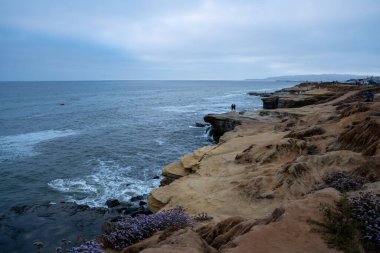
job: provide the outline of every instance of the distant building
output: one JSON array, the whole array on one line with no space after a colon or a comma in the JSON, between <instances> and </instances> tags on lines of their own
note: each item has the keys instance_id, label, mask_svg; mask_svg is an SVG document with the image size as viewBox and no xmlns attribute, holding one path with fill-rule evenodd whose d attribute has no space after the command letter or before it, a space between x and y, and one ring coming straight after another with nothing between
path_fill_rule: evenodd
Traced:
<instances>
[{"instance_id":1,"label":"distant building","mask_svg":"<svg viewBox=\"0 0 380 253\"><path fill-rule=\"evenodd\" d=\"M380 77L370 76L372 77L368 77L360 79L350 79L346 81L346 83L360 85L376 85L380 84Z\"/></svg>"}]
</instances>

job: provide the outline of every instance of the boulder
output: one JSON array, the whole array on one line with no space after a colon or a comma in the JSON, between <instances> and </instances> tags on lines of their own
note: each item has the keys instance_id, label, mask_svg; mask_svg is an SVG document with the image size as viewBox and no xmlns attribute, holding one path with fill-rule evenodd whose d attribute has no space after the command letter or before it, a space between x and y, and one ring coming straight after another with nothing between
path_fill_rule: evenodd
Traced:
<instances>
[{"instance_id":1,"label":"boulder","mask_svg":"<svg viewBox=\"0 0 380 253\"><path fill-rule=\"evenodd\" d=\"M107 204L105 205L109 208L112 208L116 206L120 205L120 203L118 199L108 199L105 204Z\"/></svg>"},{"instance_id":2,"label":"boulder","mask_svg":"<svg viewBox=\"0 0 380 253\"><path fill-rule=\"evenodd\" d=\"M194 156L193 154L188 154L190 155L186 155L181 158L181 161L183 168L191 171L191 170L195 171L199 163L199 158Z\"/></svg>"},{"instance_id":3,"label":"boulder","mask_svg":"<svg viewBox=\"0 0 380 253\"><path fill-rule=\"evenodd\" d=\"M164 177L169 178L174 180L190 174L189 171L184 168L180 162L176 162L168 165L163 169L162 174Z\"/></svg>"},{"instance_id":4,"label":"boulder","mask_svg":"<svg viewBox=\"0 0 380 253\"><path fill-rule=\"evenodd\" d=\"M144 196L142 195L137 195L139 196L135 196L131 197L130 201L133 202L135 202L140 201L144 199Z\"/></svg>"}]
</instances>

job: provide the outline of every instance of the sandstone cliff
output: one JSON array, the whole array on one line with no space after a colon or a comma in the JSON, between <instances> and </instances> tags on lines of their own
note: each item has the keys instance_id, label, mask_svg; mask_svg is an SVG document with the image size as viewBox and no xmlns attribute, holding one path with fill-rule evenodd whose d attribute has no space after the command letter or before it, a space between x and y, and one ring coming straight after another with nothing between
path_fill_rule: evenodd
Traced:
<instances>
[{"instance_id":1,"label":"sandstone cliff","mask_svg":"<svg viewBox=\"0 0 380 253\"><path fill-rule=\"evenodd\" d=\"M190 214L206 212L215 218L205 226L199 223L196 231L185 230L177 232L164 240L155 240L154 243L142 242L139 249L143 252L337 252L328 248L319 235L311 232L306 220L319 217L318 207L320 202L331 203L339 197L339 193L331 188L316 192L312 190L322 183L323 176L334 171L345 171L366 177L372 182L380 180L380 100L377 94L373 103L363 103L363 88L333 85L320 87L308 86L309 94L329 94L329 99L318 100L318 104L313 104L297 108L284 108L251 112L210 115L205 118L218 132L220 139L218 144L207 146L181 158L178 162L168 165L163 171L164 181L163 186L151 192L148 199L150 209L154 212L182 205ZM379 185L375 183L371 187L378 190ZM131 249L124 252L138 252ZM374 88L375 93L380 89Z\"/></svg>"}]
</instances>

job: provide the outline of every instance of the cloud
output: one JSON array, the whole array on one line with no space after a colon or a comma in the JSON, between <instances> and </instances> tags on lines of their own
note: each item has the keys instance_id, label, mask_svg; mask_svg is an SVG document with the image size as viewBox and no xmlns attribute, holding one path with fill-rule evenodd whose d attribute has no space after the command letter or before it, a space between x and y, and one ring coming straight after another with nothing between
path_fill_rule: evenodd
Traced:
<instances>
[{"instance_id":1,"label":"cloud","mask_svg":"<svg viewBox=\"0 0 380 253\"><path fill-rule=\"evenodd\" d=\"M220 69L224 66L227 70L213 73L213 77L225 77L231 65L236 64L253 69L259 66L263 73L284 74L308 71L324 71L333 72L380 69L379 63L373 59L373 55L379 56L380 50L377 42L380 38L378 31L380 20L377 12L380 8L380 2L373 0L353 1L342 0L330 1L324 0L302 1L298 0L284 1L277 0L265 1L224 0L186 1L76 1L70 0L63 2L35 0L26 2L16 0L9 2L1 1L0 22L3 26L53 37L64 40L72 40L118 51L122 54L146 64L147 68L153 64L160 64L164 68L178 69L178 64L183 64L182 69L188 68L194 70L194 66ZM364 64L351 63L351 57L368 63ZM348 60L350 66L345 66Z\"/></svg>"}]
</instances>

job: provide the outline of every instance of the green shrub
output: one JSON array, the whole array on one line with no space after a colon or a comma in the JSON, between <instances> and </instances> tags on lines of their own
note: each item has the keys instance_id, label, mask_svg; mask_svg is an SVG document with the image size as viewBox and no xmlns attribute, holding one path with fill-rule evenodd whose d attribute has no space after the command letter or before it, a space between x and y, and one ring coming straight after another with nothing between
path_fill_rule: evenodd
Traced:
<instances>
[{"instance_id":1,"label":"green shrub","mask_svg":"<svg viewBox=\"0 0 380 253\"><path fill-rule=\"evenodd\" d=\"M313 231L322 233L322 237L327 243L331 247L336 248L345 252L346 253L361 253L359 238L360 238L359 231L359 224L352 221L351 216L351 212L352 208L351 203L347 196L345 195L338 201L337 201L335 206L325 204L321 204L321 209L324 218L322 222L314 220L310 220L310 224L316 225Z\"/></svg>"},{"instance_id":2,"label":"green shrub","mask_svg":"<svg viewBox=\"0 0 380 253\"><path fill-rule=\"evenodd\" d=\"M321 204L321 210L323 214L323 222L312 220L309 222L316 226L312 231L320 232L329 246L342 250L346 253L354 253L358 252L375 253L380 252L380 198L369 192L365 193L362 193L358 196L350 199L345 195L333 206L325 204Z\"/></svg>"}]
</instances>

